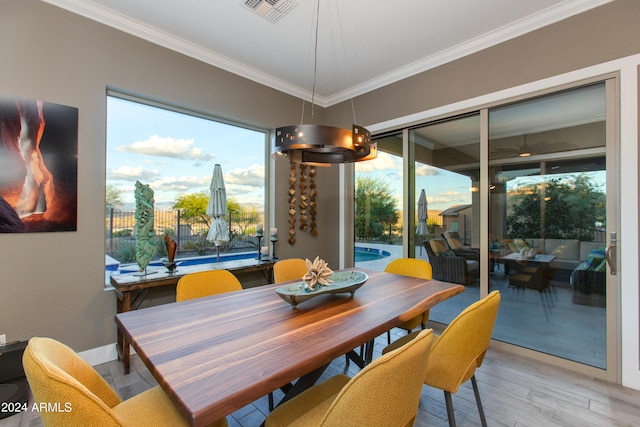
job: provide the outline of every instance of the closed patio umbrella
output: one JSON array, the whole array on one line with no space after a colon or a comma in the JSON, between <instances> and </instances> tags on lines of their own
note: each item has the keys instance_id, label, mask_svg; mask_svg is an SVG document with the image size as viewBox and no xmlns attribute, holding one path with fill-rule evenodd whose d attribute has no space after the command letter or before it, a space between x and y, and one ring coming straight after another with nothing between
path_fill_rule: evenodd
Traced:
<instances>
[{"instance_id":1,"label":"closed patio umbrella","mask_svg":"<svg viewBox=\"0 0 640 427\"><path fill-rule=\"evenodd\" d=\"M422 189L418 200L417 207L418 219L418 223L416 227L416 234L419 236L423 236L428 233L427 224L428 211L427 210L427 201L425 191L426 190ZM420 253L422 253L422 246L420 243Z\"/></svg>"},{"instance_id":2,"label":"closed patio umbrella","mask_svg":"<svg viewBox=\"0 0 640 427\"><path fill-rule=\"evenodd\" d=\"M229 237L228 226L226 220L227 211L226 204L226 191L221 166L217 163L214 168L210 186L211 194L205 214L212 215L212 222L207 236L207 240L211 241L217 246L218 263L219 259L220 245L229 241Z\"/></svg>"},{"instance_id":3,"label":"closed patio umbrella","mask_svg":"<svg viewBox=\"0 0 640 427\"><path fill-rule=\"evenodd\" d=\"M427 228L427 201L425 191L426 190L422 189L419 197L417 205L418 217L418 223L416 229L416 235L426 235L428 231Z\"/></svg>"}]
</instances>

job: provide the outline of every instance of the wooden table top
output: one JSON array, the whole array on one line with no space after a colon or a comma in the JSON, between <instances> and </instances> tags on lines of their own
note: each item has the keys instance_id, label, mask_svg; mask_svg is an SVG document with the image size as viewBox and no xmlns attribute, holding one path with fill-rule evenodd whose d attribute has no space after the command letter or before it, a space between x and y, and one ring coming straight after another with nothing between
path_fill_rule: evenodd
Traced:
<instances>
[{"instance_id":1,"label":"wooden table top","mask_svg":"<svg viewBox=\"0 0 640 427\"><path fill-rule=\"evenodd\" d=\"M438 303L463 291L462 285L433 280L429 281L370 270L356 269L368 273L369 279L352 297L348 294L322 295L302 303L294 310L276 294L275 288L284 284L264 286L177 303L169 304L118 314L116 322L154 377L192 425L201 426L221 418L278 388L324 365L432 307Z\"/></svg>"},{"instance_id":2,"label":"wooden table top","mask_svg":"<svg viewBox=\"0 0 640 427\"><path fill-rule=\"evenodd\" d=\"M239 271L246 272L270 269L273 265L273 261L259 261L255 259L243 259L239 260L224 261L217 263L209 263L186 266L178 266L174 273L169 273L165 267L147 267L149 274L145 275L141 275L138 273L115 274L110 277L110 281L112 286L119 291L131 291L144 288L176 284L179 279L186 274L208 270L225 269L232 272Z\"/></svg>"}]
</instances>

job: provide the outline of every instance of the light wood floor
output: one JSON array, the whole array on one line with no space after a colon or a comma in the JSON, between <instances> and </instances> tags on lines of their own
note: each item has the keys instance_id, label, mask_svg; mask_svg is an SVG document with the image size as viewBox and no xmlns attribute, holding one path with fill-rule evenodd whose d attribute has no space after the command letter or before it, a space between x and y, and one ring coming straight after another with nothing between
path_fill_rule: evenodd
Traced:
<instances>
[{"instance_id":1,"label":"light wood floor","mask_svg":"<svg viewBox=\"0 0 640 427\"><path fill-rule=\"evenodd\" d=\"M640 392L584 376L573 372L494 349L490 349L483 365L476 374L485 412L489 426L535 427L542 426L582 427L593 426L640 426ZM155 381L138 358L134 355L131 374L123 375L122 364L116 360L95 367L125 400L155 385ZM424 386L416 426L447 426L443 392ZM480 425L471 385L464 384L453 399L458 427ZM229 426L255 427L260 425L267 413L267 399L265 397L228 416ZM0 420L0 427L34 427L42 425L37 413L24 413ZM326 376L345 372L344 358L339 358L332 363L326 372ZM377 355L386 343L386 336L377 338L376 349ZM351 363L348 372L351 376L357 372L357 367ZM402 331L394 330L396 338L402 335Z\"/></svg>"}]
</instances>

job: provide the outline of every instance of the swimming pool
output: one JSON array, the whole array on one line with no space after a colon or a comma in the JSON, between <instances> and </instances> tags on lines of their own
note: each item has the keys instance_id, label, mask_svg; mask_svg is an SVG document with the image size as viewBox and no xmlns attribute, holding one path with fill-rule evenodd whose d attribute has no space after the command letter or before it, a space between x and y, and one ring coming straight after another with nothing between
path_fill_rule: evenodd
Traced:
<instances>
[{"instance_id":1,"label":"swimming pool","mask_svg":"<svg viewBox=\"0 0 640 427\"><path fill-rule=\"evenodd\" d=\"M179 266L190 266L217 262L217 255L209 255L211 256L191 257L193 258L176 259L176 264ZM255 258L258 254L254 251L248 252L225 254L220 254L220 262L245 259ZM133 273L139 271L137 264L131 263L133 264L120 265L118 271L120 274ZM163 265L160 259L149 263L149 267L162 267Z\"/></svg>"},{"instance_id":2,"label":"swimming pool","mask_svg":"<svg viewBox=\"0 0 640 427\"><path fill-rule=\"evenodd\" d=\"M359 247L355 246L355 262L363 262L379 260L389 257L390 253L382 249ZM179 266L189 266L210 263L217 263L217 255L206 256L178 259L176 261ZM113 265L108 265L106 269L110 273L114 274L118 273L122 274L138 272L138 267L135 263L120 265L114 263ZM256 251L239 253L225 254L220 255L220 262L227 261L253 258L257 256ZM162 267L162 262L158 260L149 263L149 267Z\"/></svg>"},{"instance_id":3,"label":"swimming pool","mask_svg":"<svg viewBox=\"0 0 640 427\"><path fill-rule=\"evenodd\" d=\"M391 254L388 252L381 249L373 248L357 247L356 245L354 253L354 262L360 262L373 261L383 259L389 257Z\"/></svg>"}]
</instances>

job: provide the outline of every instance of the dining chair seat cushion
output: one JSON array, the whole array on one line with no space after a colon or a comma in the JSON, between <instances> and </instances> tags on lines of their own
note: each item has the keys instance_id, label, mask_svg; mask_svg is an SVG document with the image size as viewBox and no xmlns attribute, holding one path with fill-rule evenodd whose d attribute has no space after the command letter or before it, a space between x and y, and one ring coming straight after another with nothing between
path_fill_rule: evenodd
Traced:
<instances>
[{"instance_id":1,"label":"dining chair seat cushion","mask_svg":"<svg viewBox=\"0 0 640 427\"><path fill-rule=\"evenodd\" d=\"M265 424L266 427L278 426L319 426L334 401L340 392L350 380L350 377L343 375L336 375L321 383L313 387L306 390L295 398L284 403L274 410L269 416Z\"/></svg>"},{"instance_id":2,"label":"dining chair seat cushion","mask_svg":"<svg viewBox=\"0 0 640 427\"><path fill-rule=\"evenodd\" d=\"M113 410L117 417L121 419L126 426L185 426L189 425L159 385L129 399L114 407ZM210 427L227 427L226 417L208 426Z\"/></svg>"}]
</instances>

